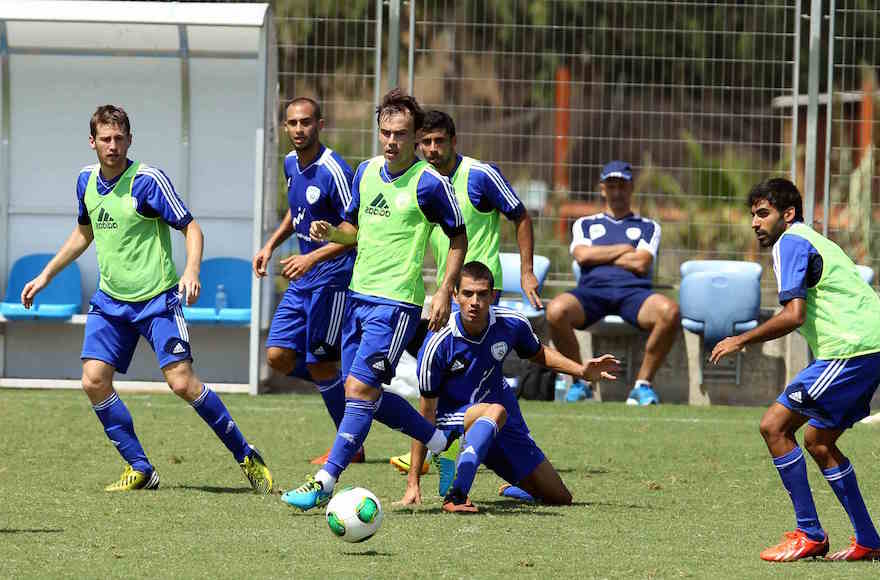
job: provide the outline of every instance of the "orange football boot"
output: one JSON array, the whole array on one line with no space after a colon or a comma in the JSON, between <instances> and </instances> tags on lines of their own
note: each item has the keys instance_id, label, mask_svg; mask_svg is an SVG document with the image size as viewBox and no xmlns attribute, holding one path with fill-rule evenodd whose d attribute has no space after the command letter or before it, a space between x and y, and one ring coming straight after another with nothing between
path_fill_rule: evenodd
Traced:
<instances>
[{"instance_id":1,"label":"orange football boot","mask_svg":"<svg viewBox=\"0 0 880 580\"><path fill-rule=\"evenodd\" d=\"M328 449L326 453L321 456L313 458L310 463L316 465L323 465L327 462L331 449ZM362 446L359 451L355 454L350 463L365 463L365 452Z\"/></svg>"},{"instance_id":2,"label":"orange football boot","mask_svg":"<svg viewBox=\"0 0 880 580\"><path fill-rule=\"evenodd\" d=\"M790 532L786 532L781 543L763 550L759 555L762 560L773 562L790 562L805 558L825 556L829 550L829 543L827 533L822 541L811 540L801 529Z\"/></svg>"},{"instance_id":3,"label":"orange football boot","mask_svg":"<svg viewBox=\"0 0 880 580\"><path fill-rule=\"evenodd\" d=\"M478 513L478 508L472 504L469 498L463 494L464 493L454 488L449 491L444 499L442 507L443 510L450 513L461 513L465 514L472 513Z\"/></svg>"},{"instance_id":4,"label":"orange football boot","mask_svg":"<svg viewBox=\"0 0 880 580\"><path fill-rule=\"evenodd\" d=\"M859 545L853 536L849 547L845 549L831 554L824 558L828 560L841 561L857 561L861 560L872 561L876 561L880 560L880 549L875 549L869 548Z\"/></svg>"}]
</instances>

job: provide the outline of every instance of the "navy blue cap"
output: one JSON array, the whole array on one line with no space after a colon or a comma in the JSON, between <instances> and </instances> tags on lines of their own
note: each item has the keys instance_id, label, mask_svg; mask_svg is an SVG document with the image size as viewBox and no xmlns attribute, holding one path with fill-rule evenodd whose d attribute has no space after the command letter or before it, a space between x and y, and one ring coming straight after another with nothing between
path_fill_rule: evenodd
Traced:
<instances>
[{"instance_id":1,"label":"navy blue cap","mask_svg":"<svg viewBox=\"0 0 880 580\"><path fill-rule=\"evenodd\" d=\"M608 162L603 167L600 174L600 182L610 178L618 178L627 181L632 181L632 169L630 164L626 162L618 160Z\"/></svg>"}]
</instances>

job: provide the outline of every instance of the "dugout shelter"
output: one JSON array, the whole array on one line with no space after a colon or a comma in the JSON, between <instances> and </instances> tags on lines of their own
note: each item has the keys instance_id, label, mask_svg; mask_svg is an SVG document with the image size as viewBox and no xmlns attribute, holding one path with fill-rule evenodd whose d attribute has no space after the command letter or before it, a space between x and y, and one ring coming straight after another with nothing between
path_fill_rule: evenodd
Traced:
<instances>
[{"instance_id":1,"label":"dugout shelter","mask_svg":"<svg viewBox=\"0 0 880 580\"><path fill-rule=\"evenodd\" d=\"M205 258L241 258L249 261L275 222L277 143L277 62L272 50L274 30L270 5L260 4L0 0L0 288L5 289L12 264L24 255L57 252L76 222L75 178L82 167L97 162L88 144L88 122L97 105L109 103L122 105L131 117L133 141L129 156L165 171L205 232ZM78 386L81 369L79 358L85 314L76 315L66 322L0 320L0 386ZM261 336L271 313L269 283L252 280L250 324L189 326L199 376L225 390L256 392L260 376ZM142 339L128 374L117 376L122 387L140 387L142 381L163 381L154 356ZM81 271L83 313L98 282L94 245L76 261ZM174 234L174 256L180 274L184 264L183 236ZM205 286L203 296L216 291Z\"/></svg>"}]
</instances>

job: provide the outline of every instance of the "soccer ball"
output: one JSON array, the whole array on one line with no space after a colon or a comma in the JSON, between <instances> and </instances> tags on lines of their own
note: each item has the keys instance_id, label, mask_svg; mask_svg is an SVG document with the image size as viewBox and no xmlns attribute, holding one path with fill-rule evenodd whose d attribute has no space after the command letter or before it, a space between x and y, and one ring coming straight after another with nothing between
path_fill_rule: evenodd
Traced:
<instances>
[{"instance_id":1,"label":"soccer ball","mask_svg":"<svg viewBox=\"0 0 880 580\"><path fill-rule=\"evenodd\" d=\"M361 542L371 538L378 530L384 517L381 504L376 496L368 490L360 487L342 489L329 502L326 509L326 517L329 528L334 535L348 542Z\"/></svg>"}]
</instances>

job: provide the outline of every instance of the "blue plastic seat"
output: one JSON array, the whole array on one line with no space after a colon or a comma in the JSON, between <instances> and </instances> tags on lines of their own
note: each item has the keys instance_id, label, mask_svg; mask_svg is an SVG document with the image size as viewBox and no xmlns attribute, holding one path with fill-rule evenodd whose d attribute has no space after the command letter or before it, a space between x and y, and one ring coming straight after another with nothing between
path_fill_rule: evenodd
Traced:
<instances>
[{"instance_id":1,"label":"blue plastic seat","mask_svg":"<svg viewBox=\"0 0 880 580\"><path fill-rule=\"evenodd\" d=\"M56 275L50 283L35 297L34 304L31 309L25 309L20 302L21 293L25 285L40 273L52 258L53 254L30 254L22 257L15 261L10 272L4 301L0 305L0 314L10 320L66 320L81 311L82 295L80 271L75 261Z\"/></svg>"},{"instance_id":2,"label":"blue plastic seat","mask_svg":"<svg viewBox=\"0 0 880 580\"><path fill-rule=\"evenodd\" d=\"M251 278L253 274L250 262L239 258L224 257L205 260L202 264L200 274L202 289L198 301L192 306L184 306L183 311L187 322L198 324L214 324L247 325L251 321ZM222 283L226 297L226 306L218 311L216 307L216 297L218 288Z\"/></svg>"},{"instance_id":3,"label":"blue plastic seat","mask_svg":"<svg viewBox=\"0 0 880 580\"><path fill-rule=\"evenodd\" d=\"M533 308L521 287L520 255L516 253L499 253L502 268L503 286L503 292L509 294L520 294L521 299L502 298L498 305L516 310L528 318L538 318L545 315L544 311ZM542 289L550 268L550 260L546 256L537 255L533 257L533 270L538 282L538 292Z\"/></svg>"},{"instance_id":4,"label":"blue plastic seat","mask_svg":"<svg viewBox=\"0 0 880 580\"><path fill-rule=\"evenodd\" d=\"M679 293L682 325L687 330L702 335L705 349L710 350L722 339L745 332L756 327L758 323L761 296L760 289L761 265L751 262L711 260L686 261L680 268L682 279Z\"/></svg>"},{"instance_id":5,"label":"blue plastic seat","mask_svg":"<svg viewBox=\"0 0 880 580\"><path fill-rule=\"evenodd\" d=\"M870 266L862 265L856 265L856 268L860 276L867 284L871 285L873 281L874 275L874 271Z\"/></svg>"}]
</instances>

